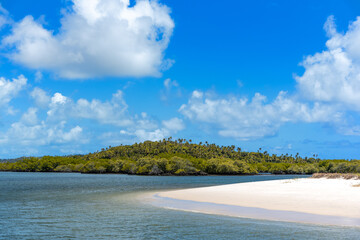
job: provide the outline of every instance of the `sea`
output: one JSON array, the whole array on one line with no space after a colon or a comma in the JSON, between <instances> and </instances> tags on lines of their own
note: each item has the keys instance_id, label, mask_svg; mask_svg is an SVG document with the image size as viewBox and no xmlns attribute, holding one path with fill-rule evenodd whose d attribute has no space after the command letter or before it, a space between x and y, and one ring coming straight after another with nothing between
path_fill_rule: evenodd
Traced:
<instances>
[{"instance_id":1,"label":"sea","mask_svg":"<svg viewBox=\"0 0 360 240\"><path fill-rule=\"evenodd\" d=\"M159 191L210 186L236 183L297 178L309 176L287 175L226 176L142 176L107 174L50 173L26 173L0 172L0 239L150 239L298 239L360 239L360 228L271 221L206 214L168 209L151 203L151 196Z\"/></svg>"}]
</instances>

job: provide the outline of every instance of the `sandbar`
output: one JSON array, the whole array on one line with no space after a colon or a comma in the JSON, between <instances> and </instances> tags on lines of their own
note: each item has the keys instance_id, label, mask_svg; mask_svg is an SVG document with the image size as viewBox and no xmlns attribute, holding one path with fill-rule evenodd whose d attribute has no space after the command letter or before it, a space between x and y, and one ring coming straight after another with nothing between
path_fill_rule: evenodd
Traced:
<instances>
[{"instance_id":1,"label":"sandbar","mask_svg":"<svg viewBox=\"0 0 360 240\"><path fill-rule=\"evenodd\" d=\"M156 197L171 204L168 207L199 212L217 214L274 220L330 224L341 225L360 226L360 180L330 179L299 178L299 179L264 181L233 184L199 188L187 189L163 192L156 194Z\"/></svg>"}]
</instances>

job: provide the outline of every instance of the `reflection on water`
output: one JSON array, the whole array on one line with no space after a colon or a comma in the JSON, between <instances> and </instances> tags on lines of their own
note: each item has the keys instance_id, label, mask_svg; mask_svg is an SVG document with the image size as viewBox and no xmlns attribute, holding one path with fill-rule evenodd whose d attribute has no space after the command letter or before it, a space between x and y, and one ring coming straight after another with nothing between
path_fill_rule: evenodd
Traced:
<instances>
[{"instance_id":1,"label":"reflection on water","mask_svg":"<svg viewBox=\"0 0 360 240\"><path fill-rule=\"evenodd\" d=\"M291 178L291 176L230 176L176 177L157 177L114 175L94 175L46 173L0 173L0 239L148 239L276 239L358 239L360 232L359 228L341 227L334 227L245 219L170 210L156 207L148 203L147 195L156 191L184 188L200 187L214 185L263 180Z\"/></svg>"}]
</instances>

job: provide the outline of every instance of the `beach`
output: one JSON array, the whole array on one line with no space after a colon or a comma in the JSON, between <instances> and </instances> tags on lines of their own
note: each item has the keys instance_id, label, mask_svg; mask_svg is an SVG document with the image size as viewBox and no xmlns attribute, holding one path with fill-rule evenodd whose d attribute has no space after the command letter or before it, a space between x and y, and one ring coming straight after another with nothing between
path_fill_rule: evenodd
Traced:
<instances>
[{"instance_id":1,"label":"beach","mask_svg":"<svg viewBox=\"0 0 360 240\"><path fill-rule=\"evenodd\" d=\"M185 210L196 211L206 213L212 213L227 214L232 216L261 218L272 220L284 220L314 223L319 223L343 225L353 225L360 226L360 180L331 179L319 178L321 179L308 178L304 179L278 180L243 183L190 189L163 192L156 195L159 198L176 201L171 207L181 209L181 201L193 204Z\"/></svg>"}]
</instances>

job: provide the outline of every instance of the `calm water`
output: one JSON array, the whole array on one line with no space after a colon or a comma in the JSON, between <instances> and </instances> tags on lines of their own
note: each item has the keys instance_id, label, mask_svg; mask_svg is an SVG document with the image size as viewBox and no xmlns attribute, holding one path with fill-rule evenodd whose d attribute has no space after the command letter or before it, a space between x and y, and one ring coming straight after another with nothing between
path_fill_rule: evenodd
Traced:
<instances>
[{"instance_id":1,"label":"calm water","mask_svg":"<svg viewBox=\"0 0 360 240\"><path fill-rule=\"evenodd\" d=\"M192 177L155 177L116 175L96 175L41 173L0 173L0 239L360 239L360 228L326 226L266 221L169 210L153 206L143 199L144 193L167 189L196 187L254 181L291 178L295 176L220 176Z\"/></svg>"}]
</instances>

